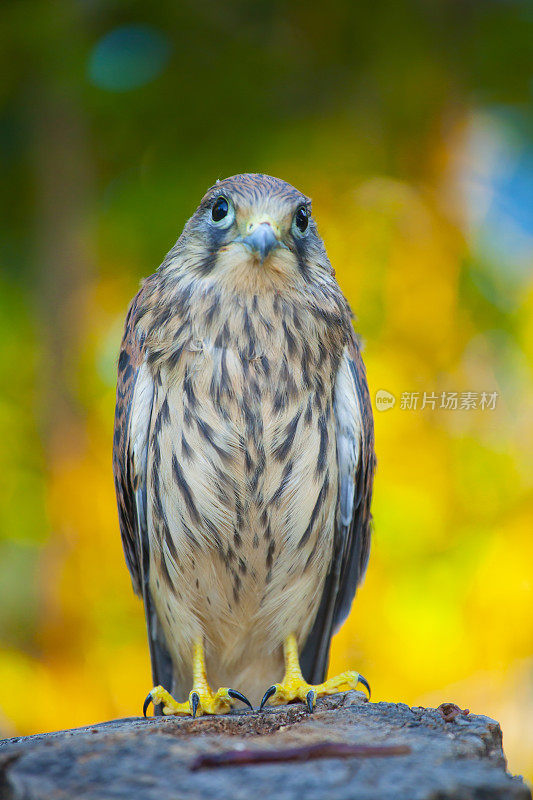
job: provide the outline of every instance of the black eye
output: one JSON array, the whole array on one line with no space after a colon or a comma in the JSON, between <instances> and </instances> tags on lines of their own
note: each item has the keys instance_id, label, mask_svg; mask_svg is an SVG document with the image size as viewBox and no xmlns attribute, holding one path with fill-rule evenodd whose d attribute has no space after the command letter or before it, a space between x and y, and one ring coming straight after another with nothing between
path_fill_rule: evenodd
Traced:
<instances>
[{"instance_id":1,"label":"black eye","mask_svg":"<svg viewBox=\"0 0 533 800\"><path fill-rule=\"evenodd\" d=\"M309 220L307 209L302 205L297 211L295 217L295 223L300 232L304 233L308 226Z\"/></svg>"},{"instance_id":2,"label":"black eye","mask_svg":"<svg viewBox=\"0 0 533 800\"><path fill-rule=\"evenodd\" d=\"M212 208L212 219L216 222L221 220L227 216L229 208L228 202L225 197L221 196L216 199L216 200Z\"/></svg>"}]
</instances>

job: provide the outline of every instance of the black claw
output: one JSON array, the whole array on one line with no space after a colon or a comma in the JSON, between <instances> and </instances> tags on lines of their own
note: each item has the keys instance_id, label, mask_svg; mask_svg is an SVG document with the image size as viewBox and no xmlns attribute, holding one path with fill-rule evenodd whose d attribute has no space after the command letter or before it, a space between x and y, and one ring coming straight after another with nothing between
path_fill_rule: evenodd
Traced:
<instances>
[{"instance_id":1,"label":"black claw","mask_svg":"<svg viewBox=\"0 0 533 800\"><path fill-rule=\"evenodd\" d=\"M260 705L260 709L258 710L262 710L265 704L268 700L271 697L275 694L276 690L276 686L272 684L272 686L268 688L264 695Z\"/></svg>"},{"instance_id":2,"label":"black claw","mask_svg":"<svg viewBox=\"0 0 533 800\"><path fill-rule=\"evenodd\" d=\"M231 698L239 700L244 703L253 711L253 707L247 698L241 693L237 691L232 689L228 689L228 694Z\"/></svg>"},{"instance_id":3,"label":"black claw","mask_svg":"<svg viewBox=\"0 0 533 800\"><path fill-rule=\"evenodd\" d=\"M371 691L370 686L368 682L363 676L359 675L358 682L359 683L360 683L367 689L368 693L368 697L370 700L371 695Z\"/></svg>"},{"instance_id":4,"label":"black claw","mask_svg":"<svg viewBox=\"0 0 533 800\"><path fill-rule=\"evenodd\" d=\"M313 713L314 705L314 701L316 696L314 690L309 690L307 694L306 695L306 702L309 713Z\"/></svg>"},{"instance_id":5,"label":"black claw","mask_svg":"<svg viewBox=\"0 0 533 800\"><path fill-rule=\"evenodd\" d=\"M192 707L193 714L192 715L194 719L196 716L197 711L200 699L198 694L195 692L193 692L190 699Z\"/></svg>"},{"instance_id":6,"label":"black claw","mask_svg":"<svg viewBox=\"0 0 533 800\"><path fill-rule=\"evenodd\" d=\"M151 691L147 696L143 704L143 716L146 717L148 708L152 701L153 703Z\"/></svg>"}]
</instances>

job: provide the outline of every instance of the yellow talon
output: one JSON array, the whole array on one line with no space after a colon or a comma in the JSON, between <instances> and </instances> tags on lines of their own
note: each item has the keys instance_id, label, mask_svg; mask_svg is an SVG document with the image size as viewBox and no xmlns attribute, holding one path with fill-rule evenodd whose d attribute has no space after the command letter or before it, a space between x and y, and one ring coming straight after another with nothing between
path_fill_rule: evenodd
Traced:
<instances>
[{"instance_id":1,"label":"yellow talon","mask_svg":"<svg viewBox=\"0 0 533 800\"><path fill-rule=\"evenodd\" d=\"M162 704L162 711L164 715L191 715L193 718L205 714L226 714L233 706L232 699L239 699L251 708L251 704L245 696L235 690L227 688L221 688L214 694L207 683L203 643L200 638L194 644L193 653L193 688L186 702L177 702L168 691L161 686L157 686L152 689L144 701L143 712L145 717L150 701L155 705Z\"/></svg>"},{"instance_id":2,"label":"yellow talon","mask_svg":"<svg viewBox=\"0 0 533 800\"><path fill-rule=\"evenodd\" d=\"M160 704L163 706L162 710L164 715L175 714L186 714L190 713L189 702L179 703L174 699L170 693L161 686L157 686L152 689L145 701L145 708L143 708L144 715L146 716L146 710L150 701L153 702L154 706Z\"/></svg>"},{"instance_id":3,"label":"yellow talon","mask_svg":"<svg viewBox=\"0 0 533 800\"><path fill-rule=\"evenodd\" d=\"M296 637L292 634L287 637L284 645L285 673L282 683L274 684L267 690L261 702L260 709L269 701L274 705L286 704L294 700L300 700L306 703L310 712L312 712L318 696L324 696L355 689L360 682L367 688L370 697L370 688L365 678L354 671L347 671L326 681L322 684L312 685L306 682L301 672L299 661Z\"/></svg>"}]
</instances>

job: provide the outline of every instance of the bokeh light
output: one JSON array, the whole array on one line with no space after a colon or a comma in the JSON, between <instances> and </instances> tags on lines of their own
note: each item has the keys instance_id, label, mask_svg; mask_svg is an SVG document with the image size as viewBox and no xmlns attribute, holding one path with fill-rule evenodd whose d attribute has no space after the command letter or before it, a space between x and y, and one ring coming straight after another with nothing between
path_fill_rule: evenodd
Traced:
<instances>
[{"instance_id":1,"label":"bokeh light","mask_svg":"<svg viewBox=\"0 0 533 800\"><path fill-rule=\"evenodd\" d=\"M170 57L172 49L168 38L160 32L145 25L130 25L120 27L105 35L93 48L88 65L88 74L91 81L98 87L116 92L127 91L144 85L155 79L165 67Z\"/></svg>"}]
</instances>

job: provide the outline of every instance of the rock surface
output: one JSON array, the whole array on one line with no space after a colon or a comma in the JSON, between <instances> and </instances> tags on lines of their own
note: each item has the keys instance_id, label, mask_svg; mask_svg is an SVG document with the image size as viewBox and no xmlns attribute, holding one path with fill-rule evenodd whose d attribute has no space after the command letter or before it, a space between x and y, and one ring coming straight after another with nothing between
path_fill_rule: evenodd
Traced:
<instances>
[{"instance_id":1,"label":"rock surface","mask_svg":"<svg viewBox=\"0 0 533 800\"><path fill-rule=\"evenodd\" d=\"M423 800L506 798L528 800L532 796L523 781L507 774L499 724L485 716L461 715L446 723L440 711L387 703L368 703L361 693L351 692L320 700L312 716L300 704L266 709L262 712L235 711L229 715L196 719L167 717L122 719L80 729L0 741L0 800L122 800L193 800L246 800L259 796L261 800L350 800L384 798ZM215 753L223 760L268 758L276 761L213 767L202 766L202 760ZM365 745L354 755L333 756L323 752L323 743ZM295 748L297 755L309 757L305 762L282 762L278 759L292 756Z\"/></svg>"}]
</instances>

